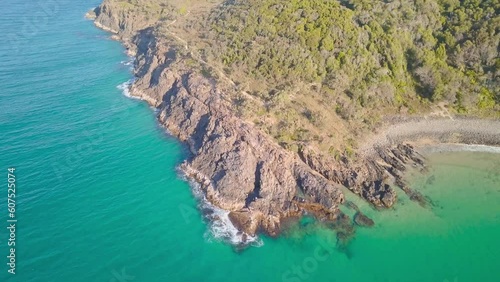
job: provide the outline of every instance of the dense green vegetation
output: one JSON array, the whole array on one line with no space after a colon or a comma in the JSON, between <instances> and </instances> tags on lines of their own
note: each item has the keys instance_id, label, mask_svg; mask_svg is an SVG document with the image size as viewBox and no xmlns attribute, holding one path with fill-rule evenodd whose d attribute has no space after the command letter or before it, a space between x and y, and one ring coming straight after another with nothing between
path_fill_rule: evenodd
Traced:
<instances>
[{"instance_id":1,"label":"dense green vegetation","mask_svg":"<svg viewBox=\"0 0 500 282\"><path fill-rule=\"evenodd\" d=\"M398 108L407 111L418 111L422 105L441 102L457 113L483 113L497 115L500 101L500 60L498 55L500 36L500 4L498 0L420 0L410 1L398 0L390 1L354 0L337 1L327 0L235 0L222 6L211 15L210 28L213 41L212 54L223 63L228 74L252 77L268 86L266 92L270 96L278 90L290 88L299 81L319 85L318 91L335 99L331 106L341 116L348 119L368 109L387 108Z\"/></svg>"},{"instance_id":2,"label":"dense green vegetation","mask_svg":"<svg viewBox=\"0 0 500 282\"><path fill-rule=\"evenodd\" d=\"M295 150L306 144L336 158L353 155L361 137L379 126L382 119L387 116L412 114L439 115L457 114L500 117L500 0L289 0L285 1L269 0L107 0L119 3L124 10L135 10L159 26L158 33L165 36L165 44L178 44L178 56L188 68L216 81L226 97L234 102L234 108L241 117L253 122L285 147Z\"/></svg>"}]
</instances>

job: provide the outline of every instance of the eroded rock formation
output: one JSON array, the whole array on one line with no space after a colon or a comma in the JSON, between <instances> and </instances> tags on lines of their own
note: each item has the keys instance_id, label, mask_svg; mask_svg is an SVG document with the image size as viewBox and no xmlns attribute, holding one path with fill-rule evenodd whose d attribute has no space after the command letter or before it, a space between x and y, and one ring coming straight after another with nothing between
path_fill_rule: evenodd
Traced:
<instances>
[{"instance_id":1,"label":"eroded rock formation","mask_svg":"<svg viewBox=\"0 0 500 282\"><path fill-rule=\"evenodd\" d=\"M113 6L114 1L106 1L89 16L95 17L96 25L114 33L135 56L134 81L130 94L147 102L158 110L158 120L169 132L188 145L191 155L180 165L186 175L200 184L205 197L211 204L229 212L229 218L235 227L251 236L262 231L273 236L279 235L282 222L288 218L299 217L305 213L312 214L338 231L339 242L344 243L354 234L353 221L339 210L338 206L344 202L342 185L380 209L392 207L397 201L393 183L400 187L413 199L425 206L426 198L413 190L403 181L402 174L408 165L425 169L423 157L410 145L404 144L374 147L374 154L359 156L356 161L350 161L345 158L338 160L323 155L304 145L297 153L284 149L272 138L238 115L231 100L231 94L214 79L194 70L186 62L192 55L171 42L154 24L163 14L145 16L133 11L126 11ZM371 226L374 222L359 212L354 220L358 225Z\"/></svg>"}]
</instances>

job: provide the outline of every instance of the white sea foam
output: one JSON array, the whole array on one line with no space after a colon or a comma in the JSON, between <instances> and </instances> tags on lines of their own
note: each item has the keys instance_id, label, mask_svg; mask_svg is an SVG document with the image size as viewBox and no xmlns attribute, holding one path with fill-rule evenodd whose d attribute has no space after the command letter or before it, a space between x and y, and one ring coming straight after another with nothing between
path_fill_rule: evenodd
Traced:
<instances>
[{"instance_id":1,"label":"white sea foam","mask_svg":"<svg viewBox=\"0 0 500 282\"><path fill-rule=\"evenodd\" d=\"M130 88L134 82L136 78L131 78L131 79L117 86L118 89L122 90L122 92L125 96L129 98L137 99L139 98L131 96ZM129 67L129 71L132 72L134 68L134 65L135 57L129 55L127 60L125 60L121 61L121 64Z\"/></svg>"},{"instance_id":2,"label":"white sea foam","mask_svg":"<svg viewBox=\"0 0 500 282\"><path fill-rule=\"evenodd\" d=\"M134 67L134 58L130 56L128 60L121 61L121 64L130 68L128 69L131 71L133 71Z\"/></svg>"},{"instance_id":3,"label":"white sea foam","mask_svg":"<svg viewBox=\"0 0 500 282\"><path fill-rule=\"evenodd\" d=\"M132 96L130 92L130 88L133 83L134 83L134 79L131 79L117 86L117 88L121 90L123 94L124 95L129 98L135 99L139 99L139 98Z\"/></svg>"},{"instance_id":4,"label":"white sea foam","mask_svg":"<svg viewBox=\"0 0 500 282\"><path fill-rule=\"evenodd\" d=\"M214 206L206 199L202 190L200 184L186 178L185 174L180 171L183 178L188 181L192 189L192 193L198 201L199 205L198 206L199 210L204 211L204 219L208 221L208 225L209 227L204 237L209 241L222 241L237 246L247 246L249 245L259 247L263 245L263 241L257 236L251 236L240 231L232 224L229 218L229 212Z\"/></svg>"},{"instance_id":5,"label":"white sea foam","mask_svg":"<svg viewBox=\"0 0 500 282\"><path fill-rule=\"evenodd\" d=\"M134 61L135 60L131 57L129 60L121 61L122 64L128 66L133 65Z\"/></svg>"},{"instance_id":6,"label":"white sea foam","mask_svg":"<svg viewBox=\"0 0 500 282\"><path fill-rule=\"evenodd\" d=\"M231 222L228 216L229 212L210 205L210 207L213 211L213 215L210 216L210 228L204 237L209 240L212 238L219 240L225 241L234 245L243 245L262 246L263 244L262 240L257 236L251 236L239 231Z\"/></svg>"},{"instance_id":7,"label":"white sea foam","mask_svg":"<svg viewBox=\"0 0 500 282\"><path fill-rule=\"evenodd\" d=\"M434 153L443 152L457 152L461 151L472 152L499 153L500 153L500 147L484 145L462 144L435 144L437 145L426 146L421 149L422 152Z\"/></svg>"}]
</instances>

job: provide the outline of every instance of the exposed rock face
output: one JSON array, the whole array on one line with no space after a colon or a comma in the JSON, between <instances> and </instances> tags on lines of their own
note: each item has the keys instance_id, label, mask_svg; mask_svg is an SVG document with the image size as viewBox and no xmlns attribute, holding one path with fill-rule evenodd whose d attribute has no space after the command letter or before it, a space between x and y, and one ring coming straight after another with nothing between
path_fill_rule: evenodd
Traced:
<instances>
[{"instance_id":1,"label":"exposed rock face","mask_svg":"<svg viewBox=\"0 0 500 282\"><path fill-rule=\"evenodd\" d=\"M230 105L211 81L199 74L192 72L174 60L175 54L166 43L158 42L153 29L144 29L132 41L137 47L136 81L132 89L131 93L158 108L158 120L172 134L187 144L192 154L181 166L187 175L200 183L207 199L216 206L232 212L228 215L235 226L251 236L260 231L276 236L280 230L280 223L282 219L301 215L305 211L333 216L339 213L338 206L344 201L344 197L338 185L326 179L302 162L297 156L281 147L253 126L236 116L232 110Z\"/></svg>"},{"instance_id":2,"label":"exposed rock face","mask_svg":"<svg viewBox=\"0 0 500 282\"><path fill-rule=\"evenodd\" d=\"M362 197L377 207L392 207L396 202L396 194L389 183L394 182L408 194L413 195L413 199L417 200L423 204L425 200L418 192L414 191L403 182L402 174L406 169L407 164L425 169L423 157L416 152L410 144L401 144L394 147L393 146L376 148L377 154L362 158L358 162L351 164L347 160L343 160L340 164L331 158L311 152L304 147L300 152L300 156L303 161L326 178L332 181L343 185L356 194Z\"/></svg>"},{"instance_id":3,"label":"exposed rock face","mask_svg":"<svg viewBox=\"0 0 500 282\"><path fill-rule=\"evenodd\" d=\"M333 228L339 230L339 242L345 244L354 232L350 219L339 211L338 206L344 202L344 196L340 188L343 185L356 194L378 207L392 207L396 201L396 193L390 185L394 181L415 199L424 203L425 199L404 184L401 175L407 165L423 167L423 160L410 145L377 148L377 154L362 159L354 164L345 160L339 161L317 154L306 147L302 148L298 155L281 147L271 138L237 115L227 94L222 91L213 80L195 72L180 59L176 47L158 35L154 25L156 18L113 7L110 1L106 1L94 10L96 25L117 34L127 47L131 48L136 57L135 70L136 79L130 94L139 97L158 109L158 120L170 133L186 143L192 154L181 166L186 175L200 183L206 199L214 205L230 212L229 218L235 227L251 236L261 231L274 236L279 234L282 221L287 218L296 217L308 212L325 221ZM374 222L358 214L355 220L359 225L368 226Z\"/></svg>"},{"instance_id":4,"label":"exposed rock face","mask_svg":"<svg viewBox=\"0 0 500 282\"><path fill-rule=\"evenodd\" d=\"M104 1L101 5L95 8L94 10L87 13L87 17L94 18L97 26L112 33L119 34L124 39L134 36L136 32L154 24L159 19L156 17L147 15L143 13L138 13L132 9L128 9L124 7L116 7L120 4L110 1ZM122 5L126 5L124 1Z\"/></svg>"},{"instance_id":5,"label":"exposed rock face","mask_svg":"<svg viewBox=\"0 0 500 282\"><path fill-rule=\"evenodd\" d=\"M343 202L343 195L339 188L316 173L303 163L294 155L280 147L262 133L233 114L214 87L205 78L193 73L174 73L169 69L164 69L163 78L156 87L166 87L161 101L155 100L153 104L159 107L159 121L174 135L188 144L193 156L181 165L188 175L196 179L202 186L208 200L218 207L232 212L230 218L236 226L252 235L261 229L272 235L277 235L281 218L299 215L303 210L307 210L307 204L320 204L326 212L336 213L338 204ZM297 195L303 195L306 204L297 204ZM155 99L149 96L148 100ZM149 91L144 89L142 93Z\"/></svg>"}]
</instances>

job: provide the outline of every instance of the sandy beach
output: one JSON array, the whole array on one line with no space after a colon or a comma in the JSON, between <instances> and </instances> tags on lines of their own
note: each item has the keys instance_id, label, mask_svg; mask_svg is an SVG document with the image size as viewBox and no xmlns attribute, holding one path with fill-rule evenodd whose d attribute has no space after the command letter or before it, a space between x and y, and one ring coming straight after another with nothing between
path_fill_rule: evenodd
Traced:
<instances>
[{"instance_id":1,"label":"sandy beach","mask_svg":"<svg viewBox=\"0 0 500 282\"><path fill-rule=\"evenodd\" d=\"M360 146L359 153L362 155L370 155L375 153L374 148L379 147L384 147L404 142L407 142L418 147L433 147L434 149L451 150L453 145L455 149L460 150L457 144L482 145L497 147L500 146L500 120L467 118L411 118L409 119L388 121L378 132L368 137L366 142ZM476 146L476 150L481 148Z\"/></svg>"}]
</instances>

